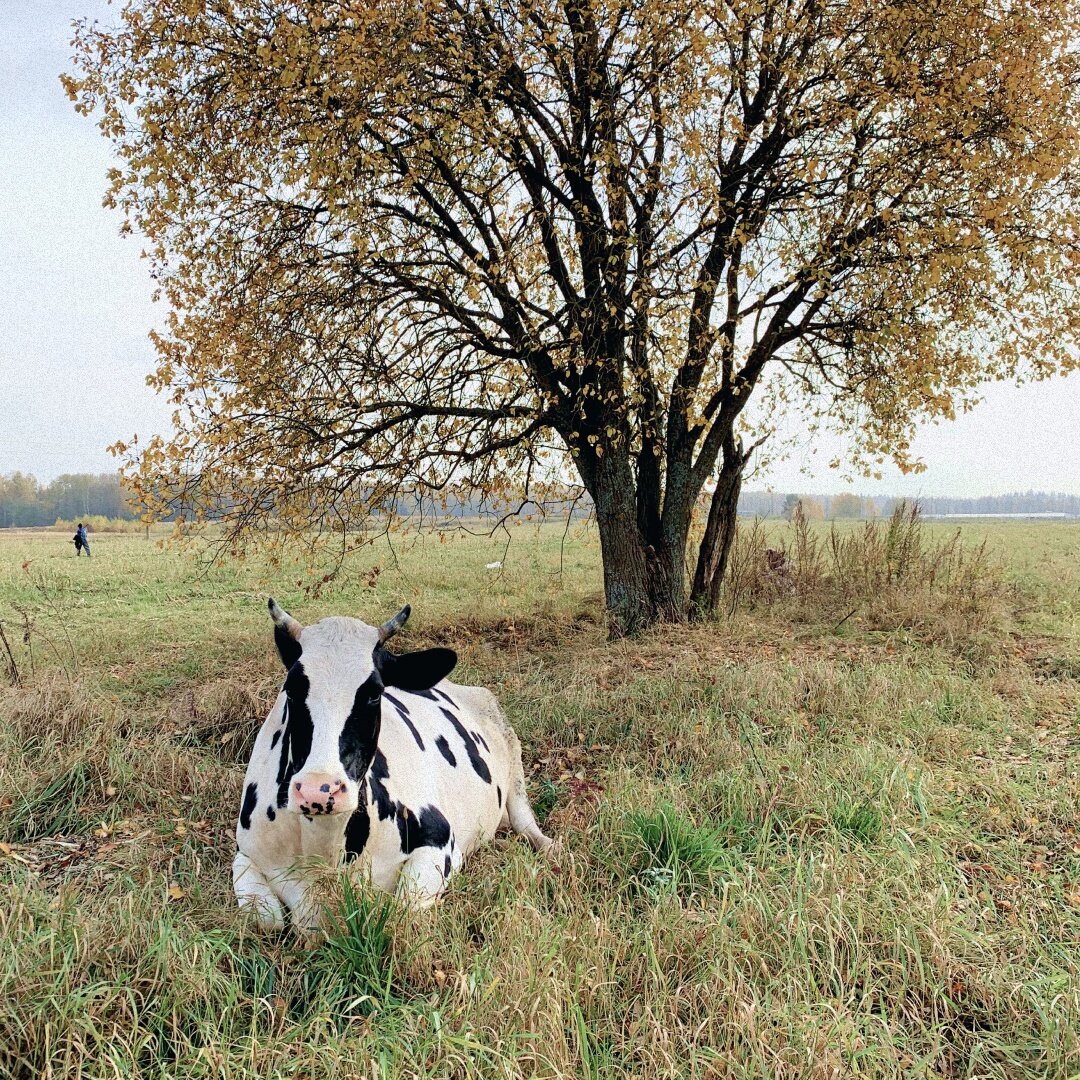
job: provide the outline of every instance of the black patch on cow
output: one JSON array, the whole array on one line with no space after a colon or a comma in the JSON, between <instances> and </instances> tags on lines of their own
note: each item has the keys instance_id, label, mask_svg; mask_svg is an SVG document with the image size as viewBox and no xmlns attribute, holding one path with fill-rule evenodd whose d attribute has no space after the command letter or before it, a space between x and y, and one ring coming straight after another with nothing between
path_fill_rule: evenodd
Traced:
<instances>
[{"instance_id":1,"label":"black patch on cow","mask_svg":"<svg viewBox=\"0 0 1080 1080\"><path fill-rule=\"evenodd\" d=\"M419 747L423 752L425 749L425 745L421 736L410 718L411 714L407 705L388 692L385 692L383 697L394 706L401 718L408 727Z\"/></svg>"},{"instance_id":2,"label":"black patch on cow","mask_svg":"<svg viewBox=\"0 0 1080 1080\"><path fill-rule=\"evenodd\" d=\"M392 703L398 711L406 715L410 714L408 706L397 698L388 692L384 692L384 698Z\"/></svg>"},{"instance_id":3,"label":"black patch on cow","mask_svg":"<svg viewBox=\"0 0 1080 1080\"><path fill-rule=\"evenodd\" d=\"M273 805L268 805L266 809L267 817L270 822L274 821L276 817L276 813Z\"/></svg>"},{"instance_id":4,"label":"black patch on cow","mask_svg":"<svg viewBox=\"0 0 1080 1080\"><path fill-rule=\"evenodd\" d=\"M474 730L471 732L475 740L476 740L483 746L484 750L490 752L490 748L483 736L480 732Z\"/></svg>"},{"instance_id":5,"label":"black patch on cow","mask_svg":"<svg viewBox=\"0 0 1080 1080\"><path fill-rule=\"evenodd\" d=\"M397 710L398 714L402 720L409 729L413 736L421 751L425 751L425 745L419 732L405 711L398 707Z\"/></svg>"},{"instance_id":6,"label":"black patch on cow","mask_svg":"<svg viewBox=\"0 0 1080 1080\"><path fill-rule=\"evenodd\" d=\"M442 755L451 766L456 767L456 758L450 748L445 736L439 735L436 740L436 746Z\"/></svg>"},{"instance_id":7,"label":"black patch on cow","mask_svg":"<svg viewBox=\"0 0 1080 1080\"><path fill-rule=\"evenodd\" d=\"M441 711L451 723L462 740L472 766L477 775L487 783L491 783L491 774L487 764L481 756L476 743L470 734L461 724L457 717L445 707L441 707Z\"/></svg>"},{"instance_id":8,"label":"black patch on cow","mask_svg":"<svg viewBox=\"0 0 1080 1080\"><path fill-rule=\"evenodd\" d=\"M251 816L257 804L257 784L253 782L247 785L240 813L239 819L240 827L246 830L251 828Z\"/></svg>"},{"instance_id":9,"label":"black patch on cow","mask_svg":"<svg viewBox=\"0 0 1080 1080\"><path fill-rule=\"evenodd\" d=\"M297 663L290 670L283 687L287 696L284 735L282 739L276 780L278 786L276 803L279 809L286 807L290 780L303 766L310 752L313 734L313 723L306 703L310 684L301 664Z\"/></svg>"},{"instance_id":10,"label":"black patch on cow","mask_svg":"<svg viewBox=\"0 0 1080 1080\"><path fill-rule=\"evenodd\" d=\"M298 703L305 702L310 689L310 683L302 664L298 663L290 669L283 683L283 688L291 701Z\"/></svg>"},{"instance_id":11,"label":"black patch on cow","mask_svg":"<svg viewBox=\"0 0 1080 1080\"><path fill-rule=\"evenodd\" d=\"M447 854L444 860L443 874L444 878L448 878L450 874L452 865L451 856Z\"/></svg>"},{"instance_id":12,"label":"black patch on cow","mask_svg":"<svg viewBox=\"0 0 1080 1080\"><path fill-rule=\"evenodd\" d=\"M345 829L345 861L350 861L360 855L366 846L370 835L370 820L366 806L361 805L350 817Z\"/></svg>"},{"instance_id":13,"label":"black patch on cow","mask_svg":"<svg viewBox=\"0 0 1080 1080\"><path fill-rule=\"evenodd\" d=\"M457 707L453 699L444 691L436 687L431 687L431 693L446 701L450 706Z\"/></svg>"},{"instance_id":14,"label":"black patch on cow","mask_svg":"<svg viewBox=\"0 0 1080 1080\"><path fill-rule=\"evenodd\" d=\"M402 854L408 854L421 847L443 848L450 841L451 833L449 822L440 810L433 806L422 807L418 815L404 806L398 806L396 821L399 833Z\"/></svg>"},{"instance_id":15,"label":"black patch on cow","mask_svg":"<svg viewBox=\"0 0 1080 1080\"><path fill-rule=\"evenodd\" d=\"M390 798L384 782L389 776L388 765L385 756L381 750L377 750L373 759L368 778L372 798L378 809L379 821L393 817L397 808L395 802Z\"/></svg>"},{"instance_id":16,"label":"black patch on cow","mask_svg":"<svg viewBox=\"0 0 1080 1080\"><path fill-rule=\"evenodd\" d=\"M274 625L274 639L282 662L286 669L291 669L302 656L302 648L299 642L281 626Z\"/></svg>"},{"instance_id":17,"label":"black patch on cow","mask_svg":"<svg viewBox=\"0 0 1080 1080\"><path fill-rule=\"evenodd\" d=\"M375 754L381 725L381 704L382 682L377 673L373 672L356 690L352 707L346 719L339 741L339 758L351 781L360 783L367 772Z\"/></svg>"},{"instance_id":18,"label":"black patch on cow","mask_svg":"<svg viewBox=\"0 0 1080 1080\"><path fill-rule=\"evenodd\" d=\"M281 736L281 729L279 728L273 735L271 745L272 750L277 744Z\"/></svg>"},{"instance_id":19,"label":"black patch on cow","mask_svg":"<svg viewBox=\"0 0 1080 1080\"><path fill-rule=\"evenodd\" d=\"M497 786L496 788L497 794L498 805L501 809L502 805L502 796L501 787Z\"/></svg>"},{"instance_id":20,"label":"black patch on cow","mask_svg":"<svg viewBox=\"0 0 1080 1080\"><path fill-rule=\"evenodd\" d=\"M409 692L415 695L434 702L437 702L438 700L433 692L429 690L413 690Z\"/></svg>"}]
</instances>

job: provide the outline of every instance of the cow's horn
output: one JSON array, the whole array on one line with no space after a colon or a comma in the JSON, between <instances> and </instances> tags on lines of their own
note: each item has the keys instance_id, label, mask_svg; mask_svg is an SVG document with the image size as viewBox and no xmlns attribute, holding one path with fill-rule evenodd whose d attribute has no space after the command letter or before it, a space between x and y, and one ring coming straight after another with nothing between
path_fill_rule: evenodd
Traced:
<instances>
[{"instance_id":1,"label":"cow's horn","mask_svg":"<svg viewBox=\"0 0 1080 1080\"><path fill-rule=\"evenodd\" d=\"M401 610L379 628L379 642L384 643L401 629L405 624L408 619L411 612L410 605L406 604Z\"/></svg>"},{"instance_id":2,"label":"cow's horn","mask_svg":"<svg viewBox=\"0 0 1080 1080\"><path fill-rule=\"evenodd\" d=\"M298 640L303 628L302 624L283 609L278 606L274 598L270 597L268 603L268 609L275 625L283 629L293 638Z\"/></svg>"}]
</instances>

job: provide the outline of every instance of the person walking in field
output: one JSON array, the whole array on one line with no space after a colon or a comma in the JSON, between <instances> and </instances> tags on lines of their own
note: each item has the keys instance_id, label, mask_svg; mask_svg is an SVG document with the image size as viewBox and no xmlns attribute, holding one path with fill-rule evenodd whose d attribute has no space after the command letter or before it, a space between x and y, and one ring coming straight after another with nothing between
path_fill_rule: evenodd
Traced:
<instances>
[{"instance_id":1,"label":"person walking in field","mask_svg":"<svg viewBox=\"0 0 1080 1080\"><path fill-rule=\"evenodd\" d=\"M86 529L83 523L79 521L73 540L75 547L77 557L81 555L84 549L88 558L91 557L91 553Z\"/></svg>"}]
</instances>

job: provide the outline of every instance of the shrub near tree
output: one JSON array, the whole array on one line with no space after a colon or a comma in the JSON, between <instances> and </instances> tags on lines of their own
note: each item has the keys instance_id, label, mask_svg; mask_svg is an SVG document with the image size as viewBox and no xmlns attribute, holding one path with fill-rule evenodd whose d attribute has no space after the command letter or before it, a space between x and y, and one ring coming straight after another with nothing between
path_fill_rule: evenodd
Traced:
<instances>
[{"instance_id":1,"label":"shrub near tree","mask_svg":"<svg viewBox=\"0 0 1080 1080\"><path fill-rule=\"evenodd\" d=\"M596 505L608 610L621 631L714 608L726 564L741 479L761 426L748 435L747 403L763 398L766 417L794 407L809 428L831 422L854 434L861 465L889 455L906 468L913 425L952 413L986 378L1042 377L1076 365L1078 11L1064 0L742 2L551 0L335 4L303 0L131 0L114 30L81 25L68 89L81 111L96 114L120 156L108 197L146 237L171 313L153 383L177 404L178 433L133 452L128 473L151 511L226 507L227 534L238 547L259 533L345 532L386 501L460 484L487 494L532 489L545 474L574 470ZM709 482L707 527L696 552L688 551L692 510Z\"/></svg>"},{"instance_id":2,"label":"shrub near tree","mask_svg":"<svg viewBox=\"0 0 1080 1080\"><path fill-rule=\"evenodd\" d=\"M824 510L819 502L809 497L792 494L785 497L782 514L787 521L794 521L800 514L804 520L815 520L819 521L824 519Z\"/></svg>"}]
</instances>

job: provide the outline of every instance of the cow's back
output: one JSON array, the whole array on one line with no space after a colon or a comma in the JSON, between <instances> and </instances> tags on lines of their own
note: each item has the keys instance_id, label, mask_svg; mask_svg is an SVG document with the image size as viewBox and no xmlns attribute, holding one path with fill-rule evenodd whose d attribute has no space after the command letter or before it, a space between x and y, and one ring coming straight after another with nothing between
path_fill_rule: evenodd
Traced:
<instances>
[{"instance_id":1,"label":"cow's back","mask_svg":"<svg viewBox=\"0 0 1080 1080\"><path fill-rule=\"evenodd\" d=\"M410 692L395 688L385 691L378 753L369 777L370 807L374 822L389 820L392 803L406 808L407 812L419 816L428 807L436 809L448 822L464 855L492 836L504 817L507 796L513 779L514 753L518 751L516 738L503 717L493 694L482 687L462 686L444 680L429 691ZM387 843L394 843L393 833L388 833Z\"/></svg>"}]
</instances>

